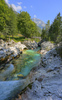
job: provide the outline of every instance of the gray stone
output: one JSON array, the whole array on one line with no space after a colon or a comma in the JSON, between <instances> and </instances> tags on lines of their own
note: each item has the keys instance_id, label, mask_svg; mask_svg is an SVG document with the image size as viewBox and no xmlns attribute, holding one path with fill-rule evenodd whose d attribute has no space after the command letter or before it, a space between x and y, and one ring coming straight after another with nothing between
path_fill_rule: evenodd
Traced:
<instances>
[{"instance_id":1,"label":"gray stone","mask_svg":"<svg viewBox=\"0 0 62 100\"><path fill-rule=\"evenodd\" d=\"M38 68L40 69L38 69L33 72L31 72L31 81L33 82L32 87L32 88L27 87L27 90L21 95L22 99L23 100L62 100L62 60L58 54L57 53L55 49L51 49L53 50L48 51L42 58L43 63L45 67L46 68L42 67L42 61L40 67Z\"/></svg>"},{"instance_id":2,"label":"gray stone","mask_svg":"<svg viewBox=\"0 0 62 100\"><path fill-rule=\"evenodd\" d=\"M15 96L17 93L21 91L22 87L24 84L24 82L20 80L18 81L0 81L0 100L11 100L11 98Z\"/></svg>"},{"instance_id":3,"label":"gray stone","mask_svg":"<svg viewBox=\"0 0 62 100\"><path fill-rule=\"evenodd\" d=\"M45 41L41 43L41 48L42 50L46 50L49 51L49 50L54 48L56 46L54 44L48 41Z\"/></svg>"},{"instance_id":4,"label":"gray stone","mask_svg":"<svg viewBox=\"0 0 62 100\"><path fill-rule=\"evenodd\" d=\"M39 46L38 45L36 41L32 41L34 42L27 40L29 41L24 41L23 44L25 44L28 48L29 49L35 49Z\"/></svg>"},{"instance_id":5,"label":"gray stone","mask_svg":"<svg viewBox=\"0 0 62 100\"><path fill-rule=\"evenodd\" d=\"M0 80L1 82L4 78L5 77L6 77L11 74L11 73L14 69L14 65L12 64L6 64L5 69L4 67L4 72L3 69L0 73Z\"/></svg>"},{"instance_id":6,"label":"gray stone","mask_svg":"<svg viewBox=\"0 0 62 100\"><path fill-rule=\"evenodd\" d=\"M3 55L4 53L5 52L1 50L0 53L0 55Z\"/></svg>"}]
</instances>

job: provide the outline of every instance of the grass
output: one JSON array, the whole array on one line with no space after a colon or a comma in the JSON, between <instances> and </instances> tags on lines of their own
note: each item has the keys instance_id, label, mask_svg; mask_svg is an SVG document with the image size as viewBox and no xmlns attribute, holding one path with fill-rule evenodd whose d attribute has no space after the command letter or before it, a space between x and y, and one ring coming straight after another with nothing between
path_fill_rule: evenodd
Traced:
<instances>
[{"instance_id":1,"label":"grass","mask_svg":"<svg viewBox=\"0 0 62 100\"><path fill-rule=\"evenodd\" d=\"M23 42L25 39L25 37L10 37L10 40L14 40L15 42L19 42L19 41Z\"/></svg>"},{"instance_id":2,"label":"grass","mask_svg":"<svg viewBox=\"0 0 62 100\"><path fill-rule=\"evenodd\" d=\"M16 42L20 42L18 41L22 42L26 40L30 41L34 41L38 42L41 41L37 38L32 39L34 38L25 38L23 35L19 34L16 36L12 36L14 37L10 36L10 40L13 40ZM8 35L5 39L5 36L4 35L0 35L0 39L2 39L6 41L8 41L9 39Z\"/></svg>"},{"instance_id":3,"label":"grass","mask_svg":"<svg viewBox=\"0 0 62 100\"><path fill-rule=\"evenodd\" d=\"M30 41L34 41L33 40L37 42L41 41L40 40L36 38L32 39L34 38L26 38L22 36L13 36L15 37L10 37L10 40L15 40L13 41L17 42L21 41L22 42L26 40Z\"/></svg>"}]
</instances>

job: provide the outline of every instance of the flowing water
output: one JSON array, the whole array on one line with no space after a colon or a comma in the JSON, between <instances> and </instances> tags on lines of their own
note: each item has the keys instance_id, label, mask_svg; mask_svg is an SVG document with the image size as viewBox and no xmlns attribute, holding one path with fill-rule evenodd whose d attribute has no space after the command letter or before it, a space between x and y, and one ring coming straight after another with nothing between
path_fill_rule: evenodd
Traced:
<instances>
[{"instance_id":1,"label":"flowing water","mask_svg":"<svg viewBox=\"0 0 62 100\"><path fill-rule=\"evenodd\" d=\"M1 70L1 72L0 72L0 81L12 81L12 80L19 80L25 78L29 73L33 67L36 67L39 63L40 62L40 58L41 58L40 54L35 51L38 51L39 50L39 48L35 50L26 50L23 52L23 54L21 54L19 58L15 59L10 62L11 64L8 64L3 70ZM12 65L12 64L14 64ZM10 66L8 67L8 66ZM14 65L14 66L13 66Z\"/></svg>"}]
</instances>

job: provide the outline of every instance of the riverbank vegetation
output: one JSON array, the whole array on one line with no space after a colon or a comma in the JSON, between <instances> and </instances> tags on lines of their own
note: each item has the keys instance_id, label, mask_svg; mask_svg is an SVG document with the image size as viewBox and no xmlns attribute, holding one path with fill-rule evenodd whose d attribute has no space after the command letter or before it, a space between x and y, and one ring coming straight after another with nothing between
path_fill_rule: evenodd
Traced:
<instances>
[{"instance_id":1,"label":"riverbank vegetation","mask_svg":"<svg viewBox=\"0 0 62 100\"><path fill-rule=\"evenodd\" d=\"M42 33L41 38L45 40L52 41L56 43L58 43L62 41L62 16L60 14L60 12L55 18L52 24L50 26L50 23L49 19L46 25L46 28L44 29L42 29Z\"/></svg>"}]
</instances>

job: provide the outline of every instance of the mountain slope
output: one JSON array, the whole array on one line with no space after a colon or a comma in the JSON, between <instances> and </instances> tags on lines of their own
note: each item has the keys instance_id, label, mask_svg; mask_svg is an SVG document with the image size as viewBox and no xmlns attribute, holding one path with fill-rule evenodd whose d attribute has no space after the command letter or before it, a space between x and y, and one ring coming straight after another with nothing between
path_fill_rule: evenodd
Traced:
<instances>
[{"instance_id":1,"label":"mountain slope","mask_svg":"<svg viewBox=\"0 0 62 100\"><path fill-rule=\"evenodd\" d=\"M32 21L34 21L37 25L38 27L42 29L43 27L44 29L46 24L41 20L36 18L33 18Z\"/></svg>"}]
</instances>

